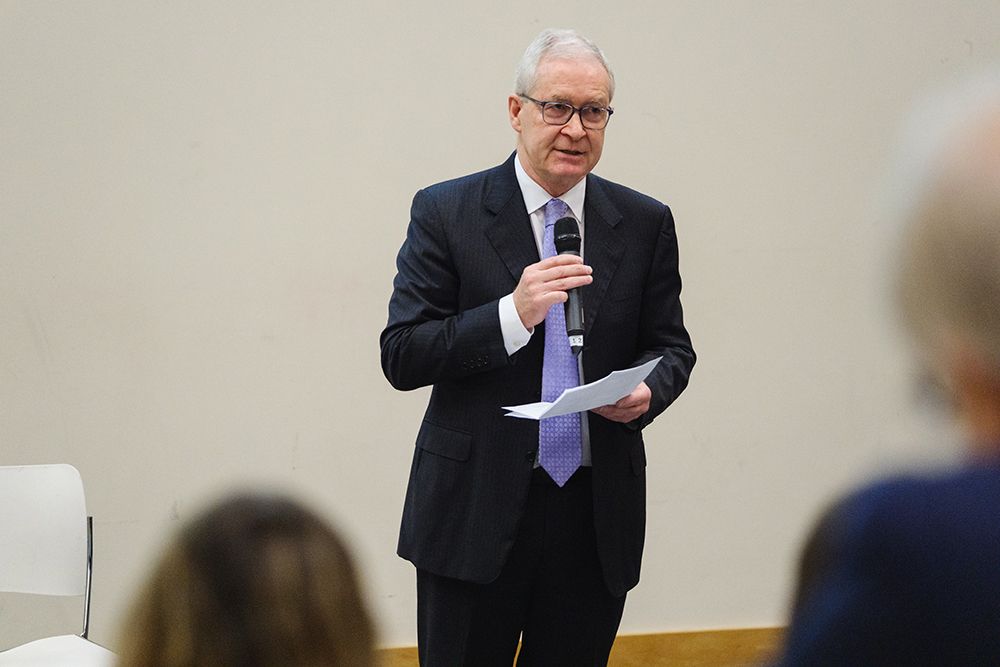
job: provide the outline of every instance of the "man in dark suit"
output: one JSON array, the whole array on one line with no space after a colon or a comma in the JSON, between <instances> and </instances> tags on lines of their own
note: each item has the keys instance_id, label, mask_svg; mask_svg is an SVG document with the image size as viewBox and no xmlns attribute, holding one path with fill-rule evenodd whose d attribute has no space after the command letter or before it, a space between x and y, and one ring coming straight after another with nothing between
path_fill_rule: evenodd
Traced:
<instances>
[{"instance_id":1,"label":"man in dark suit","mask_svg":"<svg viewBox=\"0 0 1000 667\"><path fill-rule=\"evenodd\" d=\"M626 592L638 582L644 536L646 459L641 431L685 389L695 358L682 316L676 240L671 210L655 200L589 173L600 159L613 93L613 75L600 49L575 32L547 30L530 45L519 66L515 92L508 100L510 122L517 135L517 152L499 167L422 189L413 200L410 226L399 254L387 325L381 336L382 369L395 388L406 390L433 384L430 401L418 433L397 551L417 567L419 648L422 665L511 665L520 639L519 665L605 665L621 618ZM628 397L585 414L535 421L506 417L500 407L553 399L564 388L660 357L662 361ZM578 361L571 353L562 313L568 289L581 289L585 324L584 349ZM580 222L584 257L551 254L553 221L566 216Z\"/></svg>"},{"instance_id":2,"label":"man in dark suit","mask_svg":"<svg viewBox=\"0 0 1000 667\"><path fill-rule=\"evenodd\" d=\"M902 309L934 377L946 392L969 445L965 463L952 469L898 476L868 485L835 504L818 523L804 549L791 622L780 665L817 667L847 665L964 666L1000 664L1000 77L989 85L936 104L915 126L921 129L912 153L933 156L908 170L921 176L912 188L911 220L902 256L899 292Z\"/></svg>"}]
</instances>

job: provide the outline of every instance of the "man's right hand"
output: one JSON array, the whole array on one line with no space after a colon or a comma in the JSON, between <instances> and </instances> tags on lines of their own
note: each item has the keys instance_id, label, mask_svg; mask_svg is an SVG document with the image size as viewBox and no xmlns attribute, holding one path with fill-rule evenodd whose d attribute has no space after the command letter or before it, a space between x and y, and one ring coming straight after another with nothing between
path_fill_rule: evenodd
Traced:
<instances>
[{"instance_id":1,"label":"man's right hand","mask_svg":"<svg viewBox=\"0 0 1000 667\"><path fill-rule=\"evenodd\" d=\"M564 302L568 299L567 290L592 283L592 268L584 264L580 256L565 254L547 258L525 268L518 284L513 293L513 302L523 325L529 331L544 320L546 313L553 304Z\"/></svg>"}]
</instances>

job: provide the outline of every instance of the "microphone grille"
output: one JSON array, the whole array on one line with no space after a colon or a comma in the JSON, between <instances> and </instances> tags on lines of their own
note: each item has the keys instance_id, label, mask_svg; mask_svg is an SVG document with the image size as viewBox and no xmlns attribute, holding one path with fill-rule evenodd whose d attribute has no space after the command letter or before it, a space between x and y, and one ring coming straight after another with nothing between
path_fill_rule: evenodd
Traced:
<instances>
[{"instance_id":1,"label":"microphone grille","mask_svg":"<svg viewBox=\"0 0 1000 667\"><path fill-rule=\"evenodd\" d=\"M574 218L566 216L557 220L555 224L553 234L554 240L554 244L558 253L563 253L569 251L579 254L581 243L581 239L578 222Z\"/></svg>"}]
</instances>

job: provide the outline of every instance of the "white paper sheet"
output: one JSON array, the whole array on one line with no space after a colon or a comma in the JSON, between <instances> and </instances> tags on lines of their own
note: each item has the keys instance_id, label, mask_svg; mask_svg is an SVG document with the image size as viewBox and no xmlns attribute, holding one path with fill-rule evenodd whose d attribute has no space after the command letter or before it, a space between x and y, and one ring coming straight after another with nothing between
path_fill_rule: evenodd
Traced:
<instances>
[{"instance_id":1,"label":"white paper sheet","mask_svg":"<svg viewBox=\"0 0 1000 667\"><path fill-rule=\"evenodd\" d=\"M554 402L542 402L511 406L504 406L503 409L509 411L506 416L538 420L545 418L586 411L598 407L614 403L631 393L648 375L663 357L659 357L634 368L615 371L600 380L584 385L565 390Z\"/></svg>"}]
</instances>

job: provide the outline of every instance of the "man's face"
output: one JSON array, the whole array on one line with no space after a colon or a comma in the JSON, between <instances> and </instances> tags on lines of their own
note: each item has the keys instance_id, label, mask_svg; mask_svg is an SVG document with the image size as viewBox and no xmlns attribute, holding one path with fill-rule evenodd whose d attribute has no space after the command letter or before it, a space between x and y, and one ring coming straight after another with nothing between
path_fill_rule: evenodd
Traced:
<instances>
[{"instance_id":1,"label":"man's face","mask_svg":"<svg viewBox=\"0 0 1000 667\"><path fill-rule=\"evenodd\" d=\"M576 112L565 126L550 125L543 122L541 106L512 94L508 101L510 123L518 134L517 151L527 174L553 196L560 196L570 189L595 167L601 156L605 130L584 129ZM584 57L579 59L545 59L539 64L534 89L525 93L538 100L564 102L579 108L588 105L607 107L610 103L608 73L595 58Z\"/></svg>"}]
</instances>

